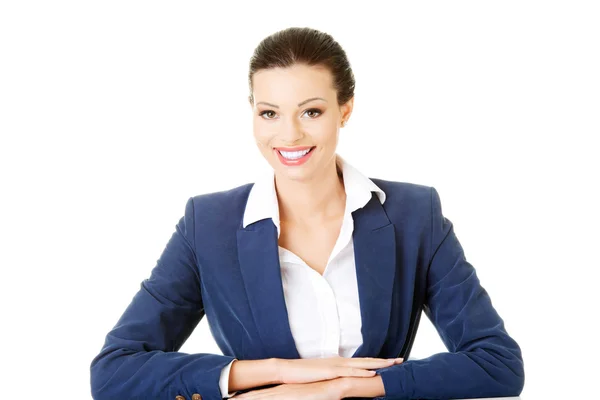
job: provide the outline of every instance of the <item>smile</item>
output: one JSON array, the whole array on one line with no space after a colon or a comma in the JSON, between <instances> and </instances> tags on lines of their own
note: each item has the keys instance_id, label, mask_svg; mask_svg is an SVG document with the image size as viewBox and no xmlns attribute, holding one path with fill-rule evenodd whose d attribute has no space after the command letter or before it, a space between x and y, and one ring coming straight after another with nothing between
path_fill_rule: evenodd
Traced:
<instances>
[{"instance_id":1,"label":"smile","mask_svg":"<svg viewBox=\"0 0 600 400\"><path fill-rule=\"evenodd\" d=\"M312 148L307 148L302 150L296 151L287 151L276 149L275 150L277 154L280 161L285 165L292 166L296 166L300 165L304 163L309 159L312 154L315 147L310 147Z\"/></svg>"}]
</instances>

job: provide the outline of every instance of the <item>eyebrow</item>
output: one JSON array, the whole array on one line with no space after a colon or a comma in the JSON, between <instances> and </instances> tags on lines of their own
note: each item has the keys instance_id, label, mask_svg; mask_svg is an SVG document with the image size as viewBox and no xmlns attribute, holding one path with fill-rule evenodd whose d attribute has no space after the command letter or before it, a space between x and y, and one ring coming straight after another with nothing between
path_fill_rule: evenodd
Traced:
<instances>
[{"instance_id":1,"label":"eyebrow","mask_svg":"<svg viewBox=\"0 0 600 400\"><path fill-rule=\"evenodd\" d=\"M299 103L298 102L298 107L300 107L305 104L312 101L317 100L322 100L326 102L328 101L323 98L319 97L313 97L315 98L310 98ZM259 104L263 104L274 108L279 108L279 106L266 102L258 102L257 105Z\"/></svg>"}]
</instances>

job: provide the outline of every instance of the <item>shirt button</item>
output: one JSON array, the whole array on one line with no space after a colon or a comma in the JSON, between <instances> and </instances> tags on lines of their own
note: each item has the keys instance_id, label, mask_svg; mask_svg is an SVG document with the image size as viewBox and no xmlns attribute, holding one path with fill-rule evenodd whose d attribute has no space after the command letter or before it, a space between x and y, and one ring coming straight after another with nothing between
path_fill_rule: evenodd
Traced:
<instances>
[{"instance_id":1,"label":"shirt button","mask_svg":"<svg viewBox=\"0 0 600 400\"><path fill-rule=\"evenodd\" d=\"M197 394L193 394L192 399L193 400L202 400L202 399L201 395L196 393Z\"/></svg>"}]
</instances>

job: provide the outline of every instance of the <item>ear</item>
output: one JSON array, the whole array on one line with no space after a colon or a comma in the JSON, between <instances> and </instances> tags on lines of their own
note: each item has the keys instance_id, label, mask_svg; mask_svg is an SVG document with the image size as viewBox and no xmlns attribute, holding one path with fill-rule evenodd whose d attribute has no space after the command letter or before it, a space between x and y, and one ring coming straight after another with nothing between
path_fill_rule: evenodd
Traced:
<instances>
[{"instance_id":1,"label":"ear","mask_svg":"<svg viewBox=\"0 0 600 400\"><path fill-rule=\"evenodd\" d=\"M349 119L353 109L354 97L353 97L340 107L340 111L342 120L347 121Z\"/></svg>"}]
</instances>

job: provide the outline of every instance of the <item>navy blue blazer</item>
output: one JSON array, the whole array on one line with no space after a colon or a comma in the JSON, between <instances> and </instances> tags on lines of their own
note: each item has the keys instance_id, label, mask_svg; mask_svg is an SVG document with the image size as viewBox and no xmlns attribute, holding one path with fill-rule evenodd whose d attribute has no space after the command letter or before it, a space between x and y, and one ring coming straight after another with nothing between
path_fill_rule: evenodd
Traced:
<instances>
[{"instance_id":1,"label":"navy blue blazer","mask_svg":"<svg viewBox=\"0 0 600 400\"><path fill-rule=\"evenodd\" d=\"M300 359L289 325L281 279L276 228L270 217L242 228L242 221L251 183L226 191L197 195L187 200L185 210L149 278L142 281L138 291L112 330L107 334L104 345L91 364L91 388L94 399L173 399L179 394L188 399L196 392L204 399L220 399L219 380L222 368L234 359L249 360L272 358ZM352 357L404 357L404 363L376 370L383 382L387 399L519 396L524 385L524 368L520 346L508 334L485 289L481 286L474 267L466 260L451 221L444 217L438 192L433 187L371 178L386 193L387 199L383 206L375 194L366 206L353 212L354 226L353 236L362 325L363 343ZM408 360L422 312L433 322L448 351L422 359ZM211 332L223 354L189 354L177 352L205 314L208 319Z\"/></svg>"}]
</instances>

